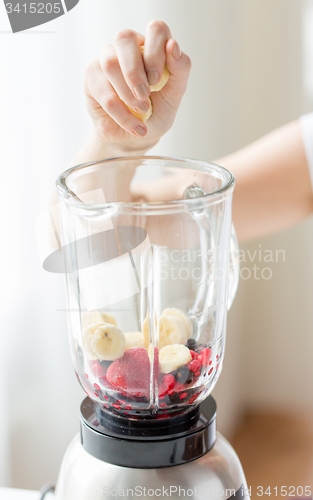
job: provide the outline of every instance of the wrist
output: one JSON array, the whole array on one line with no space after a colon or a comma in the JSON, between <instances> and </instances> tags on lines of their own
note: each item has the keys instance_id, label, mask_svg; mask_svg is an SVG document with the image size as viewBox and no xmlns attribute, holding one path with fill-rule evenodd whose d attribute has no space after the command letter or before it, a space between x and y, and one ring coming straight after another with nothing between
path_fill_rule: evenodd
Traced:
<instances>
[{"instance_id":1,"label":"wrist","mask_svg":"<svg viewBox=\"0 0 313 500\"><path fill-rule=\"evenodd\" d=\"M97 161L105 159L126 156L142 156L158 142L158 140L151 141L143 140L139 142L130 140L131 141L117 143L107 142L100 138L95 129L93 130L88 139L76 155L71 161L69 166L75 166L84 163Z\"/></svg>"},{"instance_id":2,"label":"wrist","mask_svg":"<svg viewBox=\"0 0 313 500\"><path fill-rule=\"evenodd\" d=\"M157 144L158 140L153 140L137 139L131 137L129 141L125 142L109 142L105 141L99 137L96 130L93 130L91 135L89 139L91 147L96 151L100 159L123 156L138 156L143 155L153 147Z\"/></svg>"}]
</instances>

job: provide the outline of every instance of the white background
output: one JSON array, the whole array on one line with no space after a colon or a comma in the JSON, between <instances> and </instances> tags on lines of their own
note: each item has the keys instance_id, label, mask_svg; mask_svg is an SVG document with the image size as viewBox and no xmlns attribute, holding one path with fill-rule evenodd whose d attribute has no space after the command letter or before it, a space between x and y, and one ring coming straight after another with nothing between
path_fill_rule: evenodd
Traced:
<instances>
[{"instance_id":1,"label":"white background","mask_svg":"<svg viewBox=\"0 0 313 500\"><path fill-rule=\"evenodd\" d=\"M189 86L174 127L155 149L155 153L213 160L242 146L270 130L313 109L313 18L309 0L80 0L78 6L65 16L25 33L11 35L3 4L0 2L0 176L1 263L0 396L0 485L37 489L45 482L55 481L64 449L78 429L78 408L83 395L71 366L68 344L63 278L42 271L35 238L35 222L38 215L49 206L55 178L67 165L88 134L90 123L84 108L82 85L83 68L97 53L103 44L110 43L117 30L127 27L143 32L148 21L154 18L165 19L184 51L190 55L193 65ZM312 218L297 228L244 246L252 252L256 249L285 249L286 261L271 265L274 277L270 280L242 280L229 320L225 368L215 391L219 407L219 428L229 436L246 408L279 409L294 411L312 410L313 350Z\"/></svg>"}]
</instances>

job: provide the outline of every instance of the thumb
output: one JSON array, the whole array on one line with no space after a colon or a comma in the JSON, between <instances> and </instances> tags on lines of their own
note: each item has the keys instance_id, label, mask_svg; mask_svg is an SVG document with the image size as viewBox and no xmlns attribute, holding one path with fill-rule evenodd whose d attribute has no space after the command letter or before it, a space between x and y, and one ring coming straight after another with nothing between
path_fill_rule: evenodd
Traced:
<instances>
[{"instance_id":1,"label":"thumb","mask_svg":"<svg viewBox=\"0 0 313 500\"><path fill-rule=\"evenodd\" d=\"M188 55L182 52L178 44L173 38L167 41L165 49L166 53L166 65L170 73L169 79L168 81L161 91L164 96L169 103L176 107L178 107L181 100L186 90L191 66L191 61Z\"/></svg>"}]
</instances>

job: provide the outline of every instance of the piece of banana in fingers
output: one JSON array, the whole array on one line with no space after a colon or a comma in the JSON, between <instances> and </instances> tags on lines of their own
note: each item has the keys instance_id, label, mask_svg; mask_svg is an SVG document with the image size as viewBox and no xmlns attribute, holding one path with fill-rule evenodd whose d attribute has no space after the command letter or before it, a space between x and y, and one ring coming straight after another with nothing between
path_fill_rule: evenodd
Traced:
<instances>
[{"instance_id":1,"label":"piece of banana in fingers","mask_svg":"<svg viewBox=\"0 0 313 500\"><path fill-rule=\"evenodd\" d=\"M164 65L164 66L161 78L159 82L155 85L150 85L150 91L152 92L156 92L161 90L167 82L169 78L170 74L168 69L166 65ZM139 118L142 122L146 122L150 117L151 116L153 111L152 107L152 103L150 98L149 96L150 106L150 107L147 112L143 113L138 113L128 106L127 106L133 114ZM143 55L144 50L144 46L140 47L142 53Z\"/></svg>"},{"instance_id":2,"label":"piece of banana in fingers","mask_svg":"<svg viewBox=\"0 0 313 500\"><path fill-rule=\"evenodd\" d=\"M143 113L140 113L134 110L127 105L126 105L130 111L144 123L149 119L152 114L152 102L149 96L148 99L150 103L150 107L147 112Z\"/></svg>"}]
</instances>

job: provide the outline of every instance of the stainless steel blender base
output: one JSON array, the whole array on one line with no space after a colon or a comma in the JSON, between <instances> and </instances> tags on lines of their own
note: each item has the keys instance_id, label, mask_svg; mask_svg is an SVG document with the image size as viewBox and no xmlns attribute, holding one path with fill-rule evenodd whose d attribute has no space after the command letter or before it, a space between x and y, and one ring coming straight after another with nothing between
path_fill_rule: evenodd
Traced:
<instances>
[{"instance_id":1,"label":"stainless steel blender base","mask_svg":"<svg viewBox=\"0 0 313 500\"><path fill-rule=\"evenodd\" d=\"M173 425L169 427L172 433L165 430L162 436L151 436L151 426L149 437L139 436L135 423L131 424L133 432L135 427L135 435L129 436L122 433L126 431L122 428L120 435L116 438L117 428L107 426L108 432L112 433L111 437L106 435L104 440L92 437L96 431L87 424L93 422L95 415L88 412L88 421L81 414L82 426L82 434L76 436L70 445L64 457L55 493L56 500L99 500L120 498L134 500L141 497L153 499L170 497L176 500L186 497L195 500L221 500L234 499L249 500L249 495L245 478L239 459L231 445L219 433L215 433L216 404L210 396L207 401L209 412L198 414L198 421L182 431L181 426L192 421L193 416L197 419L195 410L186 414L185 423L181 415L177 419L169 417L166 422L173 421ZM183 434L185 438L184 449L188 459L176 466L174 458L169 467L169 452L183 458L184 454L177 453L182 445ZM158 458L156 463L152 457L159 456L164 445L164 466L160 465L156 467L150 464L160 463ZM143 465L139 456L142 452L142 445L148 449L147 463ZM119 463L128 464L125 466L115 464L114 443L118 449ZM90 433L92 440L87 445L86 432ZM82 413L86 408L86 399L82 405ZM112 460L110 455L109 450L112 450ZM193 456L197 459L188 458Z\"/></svg>"},{"instance_id":2,"label":"stainless steel blender base","mask_svg":"<svg viewBox=\"0 0 313 500\"><path fill-rule=\"evenodd\" d=\"M135 469L117 466L98 460L86 452L81 445L79 435L76 436L68 448L63 460L55 494L55 500L85 500L124 499L135 500L140 497L153 499L170 497L175 500L181 499L183 497L193 500L224 500L233 498L244 500L248 500L247 485L241 465L237 455L227 440L218 433L215 444L211 450L199 459L177 466L153 469Z\"/></svg>"}]
</instances>

